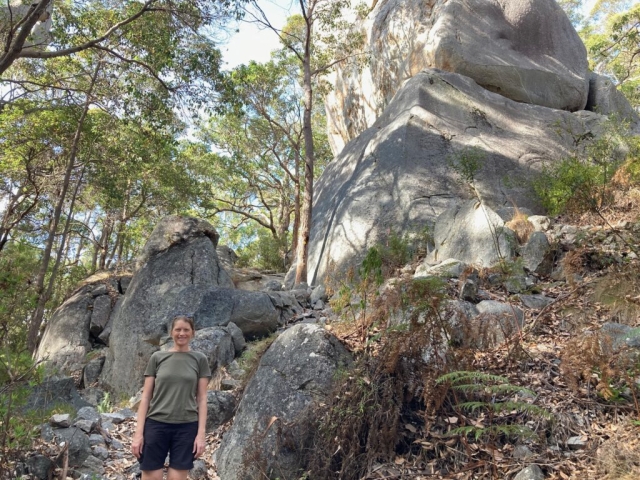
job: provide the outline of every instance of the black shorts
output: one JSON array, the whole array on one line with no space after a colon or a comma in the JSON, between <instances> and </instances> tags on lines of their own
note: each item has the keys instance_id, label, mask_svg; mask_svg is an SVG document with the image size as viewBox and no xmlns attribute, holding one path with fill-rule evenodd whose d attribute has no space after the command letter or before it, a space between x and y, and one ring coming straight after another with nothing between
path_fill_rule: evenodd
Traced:
<instances>
[{"instance_id":1,"label":"black shorts","mask_svg":"<svg viewBox=\"0 0 640 480\"><path fill-rule=\"evenodd\" d=\"M169 467L178 470L189 470L193 468L194 455L193 451L198 429L198 422L175 424L164 423L147 418L145 422L143 437L143 448L139 461L141 471L151 471L163 469L167 453L170 457L169 462Z\"/></svg>"}]
</instances>

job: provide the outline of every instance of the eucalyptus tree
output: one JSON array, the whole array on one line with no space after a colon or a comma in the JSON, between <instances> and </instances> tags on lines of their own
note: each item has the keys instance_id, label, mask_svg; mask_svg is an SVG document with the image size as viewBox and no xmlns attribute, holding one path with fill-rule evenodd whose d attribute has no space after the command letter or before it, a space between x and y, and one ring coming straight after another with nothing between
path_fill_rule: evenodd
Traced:
<instances>
[{"instance_id":1,"label":"eucalyptus tree","mask_svg":"<svg viewBox=\"0 0 640 480\"><path fill-rule=\"evenodd\" d=\"M126 44L127 32L137 31L141 37L150 33L161 34L166 22L153 23L161 17L171 17L171 22L197 33L203 26L216 24L235 11L235 2L231 0L220 0L213 2L205 0L107 0L72 2L45 0L8 0L0 9L0 40L2 44L0 55L0 76L18 60L23 58L46 59L67 56L91 49L101 49L115 52ZM154 67L144 58L122 57L127 61L137 64L152 71ZM97 26L92 19L101 19Z\"/></svg>"},{"instance_id":2,"label":"eucalyptus tree","mask_svg":"<svg viewBox=\"0 0 640 480\"><path fill-rule=\"evenodd\" d=\"M581 33L589 51L592 67L595 71L610 76L636 109L640 108L640 4L625 0L615 0L605 1L601 0L594 6L587 24Z\"/></svg>"},{"instance_id":3,"label":"eucalyptus tree","mask_svg":"<svg viewBox=\"0 0 640 480\"><path fill-rule=\"evenodd\" d=\"M296 283L306 281L307 273L308 247L312 213L315 155L313 125L312 120L314 108L314 90L318 85L322 76L326 74L336 65L358 54L363 43L361 35L353 33L346 15L350 8L350 0L299 0L298 5L300 13L289 18L287 24L281 29L273 25L267 16L254 0L248 16L260 24L277 34L283 46L298 63L300 75L300 82L303 92L303 104L304 174L304 192L296 255Z\"/></svg>"}]
</instances>

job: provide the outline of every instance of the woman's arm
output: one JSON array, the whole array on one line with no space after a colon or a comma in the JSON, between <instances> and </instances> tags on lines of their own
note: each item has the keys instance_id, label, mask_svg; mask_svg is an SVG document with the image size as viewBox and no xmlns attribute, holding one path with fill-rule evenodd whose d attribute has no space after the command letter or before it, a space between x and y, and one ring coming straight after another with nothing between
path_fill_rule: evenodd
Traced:
<instances>
[{"instance_id":1,"label":"woman's arm","mask_svg":"<svg viewBox=\"0 0 640 480\"><path fill-rule=\"evenodd\" d=\"M143 436L146 417L153 394L155 383L155 377L151 376L146 376L145 380L140 404L138 408L137 417L137 424L131 445L132 453L138 458L140 458L144 441ZM206 407L206 401L205 403L205 409Z\"/></svg>"},{"instance_id":2,"label":"woman's arm","mask_svg":"<svg viewBox=\"0 0 640 480\"><path fill-rule=\"evenodd\" d=\"M209 378L205 377L198 379L197 394L196 398L198 406L198 432L194 443L194 447L193 451L195 458L199 458L204 453L206 442L205 432L206 428L207 406L207 389Z\"/></svg>"}]
</instances>

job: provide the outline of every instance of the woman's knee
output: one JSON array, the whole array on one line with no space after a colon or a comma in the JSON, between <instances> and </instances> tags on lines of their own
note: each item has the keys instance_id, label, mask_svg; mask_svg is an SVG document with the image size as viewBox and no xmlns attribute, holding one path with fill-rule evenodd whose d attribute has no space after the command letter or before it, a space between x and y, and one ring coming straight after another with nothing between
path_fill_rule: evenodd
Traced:
<instances>
[{"instance_id":1,"label":"woman's knee","mask_svg":"<svg viewBox=\"0 0 640 480\"><path fill-rule=\"evenodd\" d=\"M169 467L168 472L167 480L187 480L189 470L177 470Z\"/></svg>"}]
</instances>

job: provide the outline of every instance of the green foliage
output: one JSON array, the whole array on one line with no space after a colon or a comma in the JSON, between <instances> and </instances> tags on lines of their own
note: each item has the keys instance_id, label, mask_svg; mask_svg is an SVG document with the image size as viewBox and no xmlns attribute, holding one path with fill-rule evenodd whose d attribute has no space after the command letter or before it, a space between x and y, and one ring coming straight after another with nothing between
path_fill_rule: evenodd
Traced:
<instances>
[{"instance_id":1,"label":"green foliage","mask_svg":"<svg viewBox=\"0 0 640 480\"><path fill-rule=\"evenodd\" d=\"M237 265L253 267L261 270L281 272L285 271L287 267L286 257L287 242L286 238L281 241L273 237L269 232L264 229L258 229L256 237L247 239L248 243L245 247L238 250L239 257Z\"/></svg>"},{"instance_id":2,"label":"green foliage","mask_svg":"<svg viewBox=\"0 0 640 480\"><path fill-rule=\"evenodd\" d=\"M32 439L33 427L42 421L41 416L33 412L24 412L23 408L34 385L42 379L43 369L35 363L29 352L23 350L17 351L10 345L2 345L0 351L0 455L5 459L9 450L21 449L30 446Z\"/></svg>"},{"instance_id":3,"label":"green foliage","mask_svg":"<svg viewBox=\"0 0 640 480\"><path fill-rule=\"evenodd\" d=\"M108 413L112 411L113 407L113 405L109 392L106 392L101 400L97 406L97 411L100 413Z\"/></svg>"},{"instance_id":4,"label":"green foliage","mask_svg":"<svg viewBox=\"0 0 640 480\"><path fill-rule=\"evenodd\" d=\"M553 215L566 212L573 213L596 212L607 206L612 201L611 181L617 169L628 158L636 158L639 146L637 140L627 134L626 124L612 120L606 127L604 132L595 140L591 140L584 146L578 143L578 148L583 148L574 155L566 158L555 164L545 167L542 173L533 183L534 190L549 213Z\"/></svg>"},{"instance_id":5,"label":"green foliage","mask_svg":"<svg viewBox=\"0 0 640 480\"><path fill-rule=\"evenodd\" d=\"M466 186L470 187L475 192L475 183L477 175L487 155L478 147L466 147L446 159L449 165L458 176L461 183Z\"/></svg>"},{"instance_id":6,"label":"green foliage","mask_svg":"<svg viewBox=\"0 0 640 480\"><path fill-rule=\"evenodd\" d=\"M448 434L453 435L473 436L477 440L481 438L495 438L499 436L505 436L515 438L522 438L535 435L528 426L512 423L512 419L522 422L520 414L548 420L552 417L545 409L524 401L509 399L513 395L524 394L534 397L534 393L528 389L511 384L505 377L476 371L455 371L437 377L436 384L448 385L457 395L454 395L453 406L459 413L465 423L472 423L452 429ZM461 412L466 411L470 415L482 418L471 419ZM461 401L458 394L469 400Z\"/></svg>"}]
</instances>

